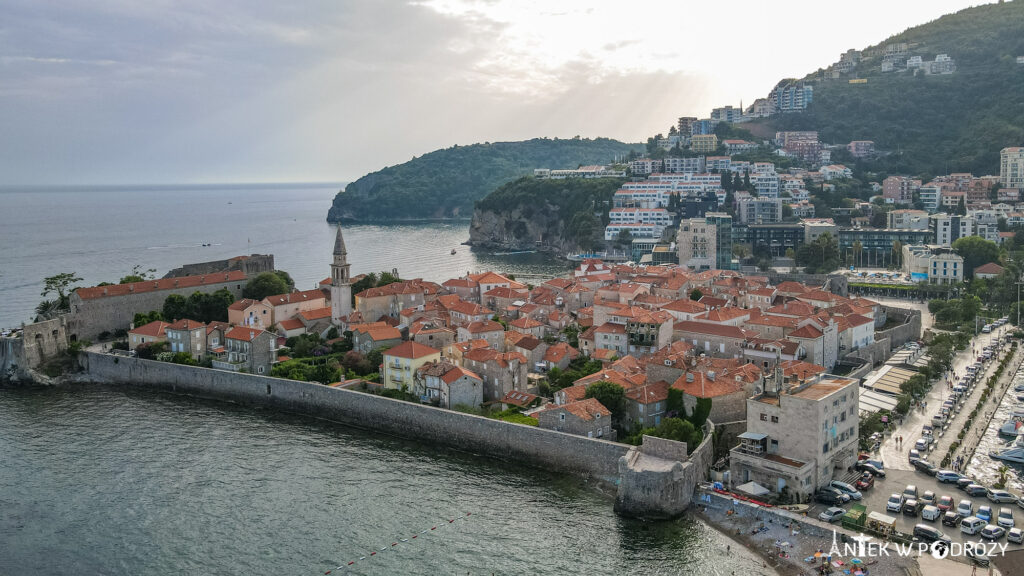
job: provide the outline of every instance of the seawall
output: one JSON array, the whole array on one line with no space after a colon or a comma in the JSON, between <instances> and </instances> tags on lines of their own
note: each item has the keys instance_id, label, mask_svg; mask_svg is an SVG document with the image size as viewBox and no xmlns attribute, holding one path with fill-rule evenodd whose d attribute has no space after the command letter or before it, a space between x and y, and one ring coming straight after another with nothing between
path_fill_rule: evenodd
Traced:
<instances>
[{"instance_id":1,"label":"seawall","mask_svg":"<svg viewBox=\"0 0 1024 576\"><path fill-rule=\"evenodd\" d=\"M437 443L474 453L557 471L585 475L610 484L618 484L618 463L630 446L517 424L311 383L82 351L77 360L90 380L165 391L204 398L224 400L299 413L417 440Z\"/></svg>"}]
</instances>

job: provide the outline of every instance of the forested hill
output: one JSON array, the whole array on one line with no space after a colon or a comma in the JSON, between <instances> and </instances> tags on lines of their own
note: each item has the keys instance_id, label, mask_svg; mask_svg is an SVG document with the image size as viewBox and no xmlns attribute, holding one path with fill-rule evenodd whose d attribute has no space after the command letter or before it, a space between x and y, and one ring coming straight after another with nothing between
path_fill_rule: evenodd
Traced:
<instances>
[{"instance_id":1,"label":"forested hill","mask_svg":"<svg viewBox=\"0 0 1024 576\"><path fill-rule=\"evenodd\" d=\"M824 79L823 70L804 78L814 83L814 101L804 113L778 115L764 123L769 130L818 130L823 141L840 144L855 140L874 140L878 148L889 153L864 168L912 174L944 174L952 172L998 173L1000 148L1024 145L1024 68L1016 59L1024 54L1024 0L969 8L910 29L863 51L863 58L854 71L837 79ZM949 54L958 69L951 75L916 75L904 69L907 57L921 56L924 61L934 61L936 54ZM881 73L882 55L887 45L908 43L908 54L896 63L896 71ZM867 83L850 83L849 79L867 79Z\"/></svg>"},{"instance_id":2,"label":"forested hill","mask_svg":"<svg viewBox=\"0 0 1024 576\"><path fill-rule=\"evenodd\" d=\"M609 163L615 158L643 148L638 144L627 144L611 139L539 139L525 141L476 144L434 151L407 162L371 173L347 185L344 191L338 193L328 214L327 221L453 218L470 218L474 203L507 182L533 173L534 168L572 169L582 165Z\"/></svg>"}]
</instances>

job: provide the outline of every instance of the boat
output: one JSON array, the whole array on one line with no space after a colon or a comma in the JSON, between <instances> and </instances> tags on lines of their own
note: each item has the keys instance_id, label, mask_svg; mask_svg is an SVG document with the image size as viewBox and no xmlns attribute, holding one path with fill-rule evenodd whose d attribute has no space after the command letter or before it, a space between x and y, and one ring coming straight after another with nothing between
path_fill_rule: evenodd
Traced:
<instances>
[{"instance_id":1,"label":"boat","mask_svg":"<svg viewBox=\"0 0 1024 576\"><path fill-rule=\"evenodd\" d=\"M1024 425L1020 418L1011 418L1004 423L999 430L999 434L1014 437L1018 435L1023 430L1021 430Z\"/></svg>"},{"instance_id":2,"label":"boat","mask_svg":"<svg viewBox=\"0 0 1024 576\"><path fill-rule=\"evenodd\" d=\"M1013 390L1015 392L1024 392L1024 382L1021 383L1016 385Z\"/></svg>"},{"instance_id":3,"label":"boat","mask_svg":"<svg viewBox=\"0 0 1024 576\"><path fill-rule=\"evenodd\" d=\"M456 255L457 252L456 249L453 248L451 251L451 255Z\"/></svg>"},{"instance_id":4,"label":"boat","mask_svg":"<svg viewBox=\"0 0 1024 576\"><path fill-rule=\"evenodd\" d=\"M989 454L991 458L1018 463L1024 463L1024 435L1018 435L1015 441L1005 449L1001 451L993 451Z\"/></svg>"}]
</instances>

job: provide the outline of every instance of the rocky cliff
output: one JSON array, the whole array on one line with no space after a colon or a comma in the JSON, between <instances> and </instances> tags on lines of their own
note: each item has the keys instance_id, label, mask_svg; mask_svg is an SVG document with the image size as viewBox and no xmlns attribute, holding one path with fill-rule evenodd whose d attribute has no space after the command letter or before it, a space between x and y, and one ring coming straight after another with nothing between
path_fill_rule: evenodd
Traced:
<instances>
[{"instance_id":1,"label":"rocky cliff","mask_svg":"<svg viewBox=\"0 0 1024 576\"><path fill-rule=\"evenodd\" d=\"M604 218L610 206L612 195L624 181L610 178L592 179L541 180L527 176L501 186L476 204L470 229L470 245L492 250L541 250L565 255L580 250L592 250L603 243Z\"/></svg>"}]
</instances>

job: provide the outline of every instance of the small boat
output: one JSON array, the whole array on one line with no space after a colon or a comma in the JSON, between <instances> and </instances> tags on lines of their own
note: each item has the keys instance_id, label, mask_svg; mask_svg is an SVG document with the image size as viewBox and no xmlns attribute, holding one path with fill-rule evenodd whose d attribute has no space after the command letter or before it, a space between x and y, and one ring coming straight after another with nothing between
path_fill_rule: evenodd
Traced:
<instances>
[{"instance_id":1,"label":"small boat","mask_svg":"<svg viewBox=\"0 0 1024 576\"><path fill-rule=\"evenodd\" d=\"M1022 427L1024 427L1024 423L1018 418L1011 418L1004 423L999 430L999 434L1014 437L1018 435L1021 431Z\"/></svg>"},{"instance_id":2,"label":"small boat","mask_svg":"<svg viewBox=\"0 0 1024 576\"><path fill-rule=\"evenodd\" d=\"M994 451L989 454L992 458L1011 462L1024 463L1024 435L1018 435L1016 440L1007 448L998 452Z\"/></svg>"},{"instance_id":3,"label":"small boat","mask_svg":"<svg viewBox=\"0 0 1024 576\"><path fill-rule=\"evenodd\" d=\"M1018 394L1016 397L1016 399L1020 402L1024 402L1024 394Z\"/></svg>"},{"instance_id":4,"label":"small boat","mask_svg":"<svg viewBox=\"0 0 1024 576\"><path fill-rule=\"evenodd\" d=\"M453 248L451 251L451 255L456 255L457 252L456 249Z\"/></svg>"},{"instance_id":5,"label":"small boat","mask_svg":"<svg viewBox=\"0 0 1024 576\"><path fill-rule=\"evenodd\" d=\"M1014 392L1024 392L1024 382L1018 384L1013 388Z\"/></svg>"}]
</instances>

